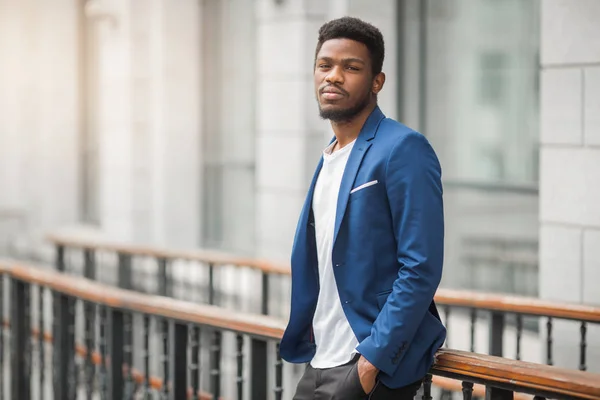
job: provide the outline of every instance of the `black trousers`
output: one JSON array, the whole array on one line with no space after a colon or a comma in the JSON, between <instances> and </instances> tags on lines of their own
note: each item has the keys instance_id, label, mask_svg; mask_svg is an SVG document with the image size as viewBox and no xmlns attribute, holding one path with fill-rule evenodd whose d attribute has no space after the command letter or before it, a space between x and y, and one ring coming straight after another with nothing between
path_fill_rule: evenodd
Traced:
<instances>
[{"instance_id":1,"label":"black trousers","mask_svg":"<svg viewBox=\"0 0 600 400\"><path fill-rule=\"evenodd\" d=\"M357 366L358 357L355 357L352 361L344 365L332 368L324 369L316 369L308 365L303 375L298 384L293 400L389 400L413 400L417 392L421 385L421 381L412 384L398 389L390 389L378 381L371 393L365 393L360 383Z\"/></svg>"}]
</instances>

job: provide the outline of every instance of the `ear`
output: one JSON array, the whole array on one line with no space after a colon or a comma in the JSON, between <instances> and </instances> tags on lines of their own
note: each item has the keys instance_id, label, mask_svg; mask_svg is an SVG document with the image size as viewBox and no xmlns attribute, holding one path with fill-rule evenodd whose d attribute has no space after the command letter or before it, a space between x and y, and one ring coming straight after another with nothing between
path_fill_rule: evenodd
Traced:
<instances>
[{"instance_id":1,"label":"ear","mask_svg":"<svg viewBox=\"0 0 600 400\"><path fill-rule=\"evenodd\" d=\"M381 91L385 83L385 75L382 71L374 77L372 85L372 93L376 95Z\"/></svg>"}]
</instances>

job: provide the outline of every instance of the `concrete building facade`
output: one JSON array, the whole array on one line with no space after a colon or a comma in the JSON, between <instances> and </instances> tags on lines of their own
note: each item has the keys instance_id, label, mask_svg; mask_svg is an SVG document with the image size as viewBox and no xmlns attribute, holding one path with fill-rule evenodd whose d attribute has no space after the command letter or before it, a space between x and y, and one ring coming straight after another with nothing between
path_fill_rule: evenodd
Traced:
<instances>
[{"instance_id":1,"label":"concrete building facade","mask_svg":"<svg viewBox=\"0 0 600 400\"><path fill-rule=\"evenodd\" d=\"M572 2L555 0L541 2L541 54L540 205L540 297L577 303L600 304L600 185L600 73L600 27L596 20L600 14L600 3L592 0L578 2L576 6ZM575 352L567 350L578 343L578 324L564 322L556 325L558 364L576 365L579 361ZM600 353L599 342L593 339L596 345L590 348L589 359L599 368ZM597 338L600 331L597 326L591 326L588 332L590 338Z\"/></svg>"}]
</instances>

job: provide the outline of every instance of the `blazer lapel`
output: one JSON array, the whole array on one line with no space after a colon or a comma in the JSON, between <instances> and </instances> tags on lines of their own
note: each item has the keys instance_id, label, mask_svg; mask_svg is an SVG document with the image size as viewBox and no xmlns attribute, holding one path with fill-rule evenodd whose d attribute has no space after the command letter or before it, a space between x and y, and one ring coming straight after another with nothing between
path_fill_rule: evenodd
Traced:
<instances>
[{"instance_id":1,"label":"blazer lapel","mask_svg":"<svg viewBox=\"0 0 600 400\"><path fill-rule=\"evenodd\" d=\"M306 229L311 221L310 222L309 218L311 214L312 204L316 182L323 164L323 158L322 156L317 166L308 190L304 204L301 212L299 224L299 228Z\"/></svg>"},{"instance_id":2,"label":"blazer lapel","mask_svg":"<svg viewBox=\"0 0 600 400\"><path fill-rule=\"evenodd\" d=\"M335 246L335 243L345 212L350 193L363 158L367 151L371 145L379 124L385 117L379 107L376 107L367 119L360 132L353 147L345 168L338 196L333 242Z\"/></svg>"},{"instance_id":3,"label":"blazer lapel","mask_svg":"<svg viewBox=\"0 0 600 400\"><path fill-rule=\"evenodd\" d=\"M318 164L309 187L301 215L301 226L306 227L309 222L310 224L309 217L311 214L313 197L316 184L319 175L324 161L322 156L321 156ZM329 145L335 140L335 136L330 140Z\"/></svg>"}]
</instances>

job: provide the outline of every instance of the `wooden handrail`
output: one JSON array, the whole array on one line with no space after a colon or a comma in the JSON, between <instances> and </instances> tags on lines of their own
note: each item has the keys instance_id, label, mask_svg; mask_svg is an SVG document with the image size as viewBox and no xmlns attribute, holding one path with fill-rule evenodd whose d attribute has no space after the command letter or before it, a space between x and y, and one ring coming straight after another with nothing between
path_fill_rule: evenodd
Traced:
<instances>
[{"instance_id":1,"label":"wooden handrail","mask_svg":"<svg viewBox=\"0 0 600 400\"><path fill-rule=\"evenodd\" d=\"M444 305L529 315L550 317L600 323L600 306L567 303L520 296L484 293L475 291L446 289L441 287L436 293L435 300L440 305ZM151 246L120 244L107 242L99 240L89 240L63 235L49 235L48 240L54 244L73 248L98 250L140 256L170 259L178 259L212 264L216 266L223 265L229 265L252 268L268 274L290 275L290 269L288 265L277 264L258 259L238 257L219 252L204 250L176 250Z\"/></svg>"},{"instance_id":2,"label":"wooden handrail","mask_svg":"<svg viewBox=\"0 0 600 400\"><path fill-rule=\"evenodd\" d=\"M566 369L545 365L462 351L441 349L436 355L436 361L433 368L433 373L444 376L457 377L461 379L472 379L477 382L493 382L497 384L527 389L533 392L537 391L584 399L600 399L600 374Z\"/></svg>"},{"instance_id":3,"label":"wooden handrail","mask_svg":"<svg viewBox=\"0 0 600 400\"><path fill-rule=\"evenodd\" d=\"M115 243L107 241L84 239L62 235L50 235L46 238L55 245L81 249L87 249L119 253L134 256L193 261L210 264L217 266L229 265L243 267L247 267L271 274L276 274L289 275L290 271L289 266L255 258L235 256L217 251L197 249L193 250L175 249L162 247L137 244L133 244Z\"/></svg>"},{"instance_id":4,"label":"wooden handrail","mask_svg":"<svg viewBox=\"0 0 600 400\"><path fill-rule=\"evenodd\" d=\"M0 273L25 282L46 287L69 296L115 308L219 328L276 340L281 338L286 322L270 317L246 314L222 309L217 307L191 303L170 298L139 293L117 288L83 278L73 276L43 268L8 260L0 260ZM507 385L526 391L539 391L584 399L600 399L600 374L565 369L461 351L443 349L437 353L433 373L437 375L495 385Z\"/></svg>"},{"instance_id":5,"label":"wooden handrail","mask_svg":"<svg viewBox=\"0 0 600 400\"><path fill-rule=\"evenodd\" d=\"M530 297L510 295L494 294L472 291L447 289L441 288L436 293L435 300L438 304L458 307L482 309L486 310L537 316L544 316L558 318L600 323L600 307L582 304L578 304L544 300Z\"/></svg>"},{"instance_id":6,"label":"wooden handrail","mask_svg":"<svg viewBox=\"0 0 600 400\"><path fill-rule=\"evenodd\" d=\"M267 316L248 314L209 305L193 303L172 298L146 294L99 283L88 279L65 274L41 267L27 265L14 261L0 260L0 273L4 273L16 279L45 287L63 294L113 308L139 313L210 326L226 330L230 330L271 339L278 339L282 336L286 321Z\"/></svg>"}]
</instances>

